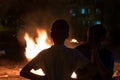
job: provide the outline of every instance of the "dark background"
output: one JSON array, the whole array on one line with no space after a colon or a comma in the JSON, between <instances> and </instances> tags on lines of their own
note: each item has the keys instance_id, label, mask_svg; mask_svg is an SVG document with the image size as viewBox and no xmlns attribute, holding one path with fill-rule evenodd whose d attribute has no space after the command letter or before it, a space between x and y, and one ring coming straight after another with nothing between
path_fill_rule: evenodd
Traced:
<instances>
[{"instance_id":1,"label":"dark background","mask_svg":"<svg viewBox=\"0 0 120 80\"><path fill-rule=\"evenodd\" d=\"M109 32L109 35L106 42L108 48L109 48L114 51L117 55L119 54L120 38L120 13L120 0L0 0L0 50L5 50L6 54L7 52L7 57L14 59L17 58L17 60L21 60L24 59L24 54L23 56L25 45L25 43L21 36L23 35L25 31L32 32L33 32L34 25L41 26L45 26L46 29L49 30L52 22L56 19L58 18L62 18L66 19L69 23L71 28L71 33L70 31L71 37L71 38L75 38L78 39L79 42L82 41L86 40L86 31L88 28L89 27L95 23L92 23L96 20L100 20L107 28ZM87 9L89 8L91 9L91 13L89 14L86 13L82 15L79 11L79 8L83 8ZM83 20L88 21L90 20L91 22L89 25L86 21L84 24L80 22ZM98 13L97 15L95 11L97 9L101 10L100 11L99 15ZM74 10L74 14L69 12L72 8Z\"/></svg>"},{"instance_id":2,"label":"dark background","mask_svg":"<svg viewBox=\"0 0 120 80\"><path fill-rule=\"evenodd\" d=\"M79 45L81 42L86 41L86 32L89 27L97 23L94 22L98 20L103 24L104 24L107 29L109 32L109 34L105 42L105 46L111 50L113 52L115 59L114 73L117 74L113 77L120 75L120 19L120 0L0 0L0 79L3 80L28 80L18 75L21 69L26 63L27 62L26 58L24 54L25 50L25 46L26 46L24 38L23 39L24 35L25 32L29 33L34 39L37 35L35 30L36 26L38 28L45 28L49 33L50 31L51 25L56 19L61 18L66 19L70 25L70 38L66 41L68 41L66 45L73 48L77 45ZM75 44L73 43L71 44L69 40L73 39L72 38L78 39L79 43L79 44ZM82 15L81 10L81 9L85 10L85 13L84 10Z\"/></svg>"}]
</instances>

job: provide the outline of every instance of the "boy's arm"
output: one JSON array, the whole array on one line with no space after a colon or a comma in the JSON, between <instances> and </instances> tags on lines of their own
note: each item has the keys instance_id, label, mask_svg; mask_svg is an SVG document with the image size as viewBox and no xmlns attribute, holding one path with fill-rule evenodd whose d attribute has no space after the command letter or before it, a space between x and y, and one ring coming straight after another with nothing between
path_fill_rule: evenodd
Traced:
<instances>
[{"instance_id":1,"label":"boy's arm","mask_svg":"<svg viewBox=\"0 0 120 80\"><path fill-rule=\"evenodd\" d=\"M108 63L106 63L110 65L107 67L110 67L110 69L105 66L101 60L99 56L98 50L96 51L97 50L93 50L94 58L95 61L94 61L96 65L96 67L98 71L103 79L104 80L111 80L112 79L113 71L112 66L114 66L114 62L112 54L111 56L110 53L108 53L110 54L106 56L108 60L107 59Z\"/></svg>"},{"instance_id":2,"label":"boy's arm","mask_svg":"<svg viewBox=\"0 0 120 80\"><path fill-rule=\"evenodd\" d=\"M46 78L45 76L40 76L35 74L29 71L33 68L30 68L30 67L26 65L24 68L23 66L23 68L20 72L20 76L30 79L34 80L38 80Z\"/></svg>"},{"instance_id":3,"label":"boy's arm","mask_svg":"<svg viewBox=\"0 0 120 80\"><path fill-rule=\"evenodd\" d=\"M88 80L93 77L93 76L97 74L97 72L96 67L91 63L92 62L88 60L84 55L80 54L78 55L80 55L78 61L79 68L76 70L77 74L79 79L84 80Z\"/></svg>"},{"instance_id":4,"label":"boy's arm","mask_svg":"<svg viewBox=\"0 0 120 80\"><path fill-rule=\"evenodd\" d=\"M42 67L43 64L41 59L43 59L39 57L41 56L37 55L34 59L32 59L29 63L24 66L20 72L20 76L22 76L29 79L33 79L36 80L45 78L45 80L46 80L46 77L44 76L37 75L31 72L32 68L33 69L43 68Z\"/></svg>"}]
</instances>

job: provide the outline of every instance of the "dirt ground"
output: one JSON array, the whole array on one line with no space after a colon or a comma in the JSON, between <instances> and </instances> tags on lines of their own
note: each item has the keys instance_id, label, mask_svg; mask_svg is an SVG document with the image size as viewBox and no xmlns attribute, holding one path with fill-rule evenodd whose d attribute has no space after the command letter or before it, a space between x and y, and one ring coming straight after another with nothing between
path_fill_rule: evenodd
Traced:
<instances>
[{"instance_id":1,"label":"dirt ground","mask_svg":"<svg viewBox=\"0 0 120 80\"><path fill-rule=\"evenodd\" d=\"M15 63L17 62L12 62L9 60L4 59L0 59L0 80L29 80L24 78L20 76L19 77L19 73L21 69L23 66L23 64L19 64L19 62Z\"/></svg>"},{"instance_id":2,"label":"dirt ground","mask_svg":"<svg viewBox=\"0 0 120 80\"><path fill-rule=\"evenodd\" d=\"M3 57L1 58L0 56L0 80L28 80L28 79L21 77L19 74L20 71L25 64L27 62L22 63L24 62L21 63L21 62L9 59L7 59ZM117 53L113 56L115 56L115 62L114 69L114 73L113 77L115 77L119 76L119 79L118 78L114 80L119 80L120 80L120 58L119 51L120 53L120 48L115 48L115 50L113 50L113 53Z\"/></svg>"},{"instance_id":3,"label":"dirt ground","mask_svg":"<svg viewBox=\"0 0 120 80\"><path fill-rule=\"evenodd\" d=\"M24 78L20 76L19 77L19 73L24 64L14 63L10 63L9 60L0 60L0 80L29 80ZM115 64L114 71L115 71L113 76L120 76L120 63L116 62ZM120 80L120 79L116 79L116 80Z\"/></svg>"},{"instance_id":4,"label":"dirt ground","mask_svg":"<svg viewBox=\"0 0 120 80\"><path fill-rule=\"evenodd\" d=\"M19 77L19 73L21 68L20 67L8 68L10 67L1 66L0 69L0 80L29 80L24 78L20 76Z\"/></svg>"}]
</instances>

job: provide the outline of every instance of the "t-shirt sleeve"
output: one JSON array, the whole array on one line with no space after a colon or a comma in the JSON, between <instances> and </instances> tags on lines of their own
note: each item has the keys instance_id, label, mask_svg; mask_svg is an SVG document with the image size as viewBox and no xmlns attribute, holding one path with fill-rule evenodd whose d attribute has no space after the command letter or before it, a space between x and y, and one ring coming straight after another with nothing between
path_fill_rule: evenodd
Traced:
<instances>
[{"instance_id":1,"label":"t-shirt sleeve","mask_svg":"<svg viewBox=\"0 0 120 80\"><path fill-rule=\"evenodd\" d=\"M86 67L90 62L87 58L88 57L86 57L79 51L77 51L78 55L77 53L77 64L80 69L82 69Z\"/></svg>"}]
</instances>

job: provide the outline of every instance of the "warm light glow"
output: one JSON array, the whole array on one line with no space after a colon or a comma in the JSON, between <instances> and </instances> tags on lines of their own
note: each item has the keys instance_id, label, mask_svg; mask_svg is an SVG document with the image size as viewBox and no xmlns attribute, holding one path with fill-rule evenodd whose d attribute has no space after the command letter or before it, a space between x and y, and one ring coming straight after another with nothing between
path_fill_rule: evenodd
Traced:
<instances>
[{"instance_id":1,"label":"warm light glow","mask_svg":"<svg viewBox=\"0 0 120 80\"><path fill-rule=\"evenodd\" d=\"M10 77L6 74L4 75L0 75L0 78L5 78Z\"/></svg>"},{"instance_id":2,"label":"warm light glow","mask_svg":"<svg viewBox=\"0 0 120 80\"><path fill-rule=\"evenodd\" d=\"M50 40L48 39L47 32L45 30L41 30L37 29L38 37L35 39L34 39L30 36L28 35L30 34L26 33L25 34L24 38L26 42L25 55L28 60L29 61L35 57L38 53L45 49L50 47L52 44L50 44ZM38 75L45 76L45 74L42 70L41 68L36 70L32 69L31 69L30 73L31 72Z\"/></svg>"},{"instance_id":3,"label":"warm light glow","mask_svg":"<svg viewBox=\"0 0 120 80\"><path fill-rule=\"evenodd\" d=\"M74 43L80 43L76 40L78 39L71 39L71 41L69 42Z\"/></svg>"},{"instance_id":4,"label":"warm light glow","mask_svg":"<svg viewBox=\"0 0 120 80\"><path fill-rule=\"evenodd\" d=\"M74 71L71 76L71 78L76 79L77 79L77 75Z\"/></svg>"},{"instance_id":5,"label":"warm light glow","mask_svg":"<svg viewBox=\"0 0 120 80\"><path fill-rule=\"evenodd\" d=\"M37 70L31 69L30 73L31 72L37 75L44 76L45 76L45 74L41 68Z\"/></svg>"},{"instance_id":6,"label":"warm light glow","mask_svg":"<svg viewBox=\"0 0 120 80\"><path fill-rule=\"evenodd\" d=\"M41 51L45 49L50 47L52 45L46 41L49 40L47 34L48 33L44 30L41 30L37 29L38 36L35 40L35 42L32 37L30 37L28 33L27 34L26 32L24 37L26 42L26 47L25 51L26 49L25 54L26 58L30 61L32 59Z\"/></svg>"}]
</instances>

